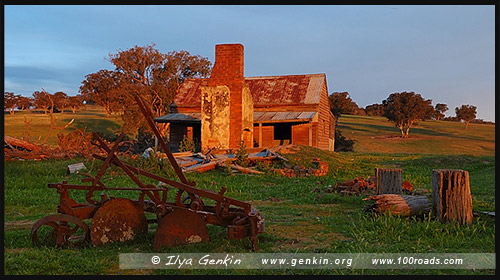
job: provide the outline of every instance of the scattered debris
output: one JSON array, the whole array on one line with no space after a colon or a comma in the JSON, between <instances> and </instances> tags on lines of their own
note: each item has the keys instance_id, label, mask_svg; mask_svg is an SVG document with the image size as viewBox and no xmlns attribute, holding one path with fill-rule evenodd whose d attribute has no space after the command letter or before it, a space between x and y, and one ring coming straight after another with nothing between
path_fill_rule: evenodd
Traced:
<instances>
[{"instance_id":1,"label":"scattered debris","mask_svg":"<svg viewBox=\"0 0 500 280\"><path fill-rule=\"evenodd\" d=\"M214 169L218 166L225 167L229 166L232 170L239 172L250 174L264 174L264 172L253 169L249 167L244 167L235 163L237 160L236 155L232 149L212 149L204 153L200 152L196 153L190 152L173 153L174 158L181 169L185 172L195 172L202 173ZM287 160L280 155L264 148L253 148L249 150L248 159L250 164L254 164L259 161ZM164 157L162 152L158 154L160 158Z\"/></svg>"},{"instance_id":2,"label":"scattered debris","mask_svg":"<svg viewBox=\"0 0 500 280\"><path fill-rule=\"evenodd\" d=\"M85 165L81 162L80 163L72 164L73 165L68 165L67 173L71 173L70 174L78 172L80 170L86 169Z\"/></svg>"},{"instance_id":3,"label":"scattered debris","mask_svg":"<svg viewBox=\"0 0 500 280\"><path fill-rule=\"evenodd\" d=\"M429 213L432 208L432 204L427 196L415 196L392 194L382 194L368 197L362 200L374 200L375 204L367 205L364 210L367 212L373 212L382 213L389 212L395 215L408 216L418 215L425 214Z\"/></svg>"},{"instance_id":4,"label":"scattered debris","mask_svg":"<svg viewBox=\"0 0 500 280\"><path fill-rule=\"evenodd\" d=\"M83 157L90 157L95 153L100 153L99 148L92 144L92 133L85 132L85 129L75 129L67 134L59 133L58 135L58 145L54 147L54 146L45 145L34 143L8 136L4 136L4 149L5 161L28 160L63 159L73 158L78 156ZM119 144L120 147L129 141L124 141ZM128 151L125 151L120 153L123 154Z\"/></svg>"},{"instance_id":5,"label":"scattered debris","mask_svg":"<svg viewBox=\"0 0 500 280\"><path fill-rule=\"evenodd\" d=\"M352 180L347 180L343 182L337 182L332 188L331 184L324 192L335 192L350 196L355 195L365 194L367 195L375 193L375 180L373 176L369 176L367 180L363 177L357 177Z\"/></svg>"},{"instance_id":6,"label":"scattered debris","mask_svg":"<svg viewBox=\"0 0 500 280\"><path fill-rule=\"evenodd\" d=\"M275 173L280 174L287 177L294 177L317 176L323 176L327 175L329 167L329 166L328 162L321 161L319 158L316 158L312 160L313 165L315 165L315 168L309 167L311 168L306 168L303 166L296 166L292 168L277 169L273 169Z\"/></svg>"},{"instance_id":7,"label":"scattered debris","mask_svg":"<svg viewBox=\"0 0 500 280\"><path fill-rule=\"evenodd\" d=\"M359 176L352 180L347 180L343 182L338 182L333 186L329 185L325 190L326 193L330 193L334 192L349 196L356 195L376 195L375 177L370 175L367 179ZM423 191L414 191L413 186L407 180L402 184L403 194L412 195L423 194L425 190Z\"/></svg>"},{"instance_id":8,"label":"scattered debris","mask_svg":"<svg viewBox=\"0 0 500 280\"><path fill-rule=\"evenodd\" d=\"M406 192L409 193L413 192L413 185L406 180L402 185L402 190L404 194Z\"/></svg>"},{"instance_id":9,"label":"scattered debris","mask_svg":"<svg viewBox=\"0 0 500 280\"><path fill-rule=\"evenodd\" d=\"M477 212L473 212L473 215L477 217L478 216L480 215L478 214L484 214L491 217L495 218L495 212L484 211L481 211Z\"/></svg>"},{"instance_id":10,"label":"scattered debris","mask_svg":"<svg viewBox=\"0 0 500 280\"><path fill-rule=\"evenodd\" d=\"M4 142L9 148L13 150L26 151L37 151L41 148L38 145L19 139L5 135L4 138Z\"/></svg>"}]
</instances>

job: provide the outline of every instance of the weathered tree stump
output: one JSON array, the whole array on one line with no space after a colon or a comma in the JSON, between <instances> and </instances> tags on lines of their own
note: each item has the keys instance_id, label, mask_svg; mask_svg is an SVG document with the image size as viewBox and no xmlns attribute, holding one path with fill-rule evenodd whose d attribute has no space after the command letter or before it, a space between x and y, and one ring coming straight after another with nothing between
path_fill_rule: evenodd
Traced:
<instances>
[{"instance_id":1,"label":"weathered tree stump","mask_svg":"<svg viewBox=\"0 0 500 280\"><path fill-rule=\"evenodd\" d=\"M374 200L375 203L371 205L367 205L364 210L367 211L371 211L379 213L390 212L395 215L408 216L428 214L432 208L432 205L430 201L427 196L412 196L408 195L388 194L382 194L368 197L362 200Z\"/></svg>"},{"instance_id":2,"label":"weathered tree stump","mask_svg":"<svg viewBox=\"0 0 500 280\"><path fill-rule=\"evenodd\" d=\"M380 168L375 168L375 186L377 194L402 194L402 169Z\"/></svg>"},{"instance_id":3,"label":"weathered tree stump","mask_svg":"<svg viewBox=\"0 0 500 280\"><path fill-rule=\"evenodd\" d=\"M432 175L433 207L433 209L441 222L456 221L462 224L471 224L473 216L472 209L472 200L469 182L469 171L459 170L439 169L441 170L433 170Z\"/></svg>"}]
</instances>

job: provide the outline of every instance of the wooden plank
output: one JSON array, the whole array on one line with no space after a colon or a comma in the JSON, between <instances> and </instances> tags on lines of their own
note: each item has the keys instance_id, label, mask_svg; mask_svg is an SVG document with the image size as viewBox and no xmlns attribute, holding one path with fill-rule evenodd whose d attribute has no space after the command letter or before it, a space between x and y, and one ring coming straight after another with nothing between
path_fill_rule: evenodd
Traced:
<instances>
[{"instance_id":1,"label":"wooden plank","mask_svg":"<svg viewBox=\"0 0 500 280\"><path fill-rule=\"evenodd\" d=\"M203 164L195 165L185 169L185 172L196 172L201 173L214 169L219 162L217 161L214 161Z\"/></svg>"},{"instance_id":2,"label":"wooden plank","mask_svg":"<svg viewBox=\"0 0 500 280\"><path fill-rule=\"evenodd\" d=\"M173 153L171 154L175 157L179 157L192 156L194 155L194 153L189 151L187 152L181 152Z\"/></svg>"},{"instance_id":3,"label":"wooden plank","mask_svg":"<svg viewBox=\"0 0 500 280\"><path fill-rule=\"evenodd\" d=\"M72 164L67 166L68 170L66 171L71 174L76 172L80 170L86 169L85 165L81 162L80 163Z\"/></svg>"},{"instance_id":4,"label":"wooden plank","mask_svg":"<svg viewBox=\"0 0 500 280\"><path fill-rule=\"evenodd\" d=\"M263 140L262 135L262 123L259 123L259 136L258 143L258 147L263 147L262 138Z\"/></svg>"},{"instance_id":5,"label":"wooden plank","mask_svg":"<svg viewBox=\"0 0 500 280\"><path fill-rule=\"evenodd\" d=\"M309 124L305 123L307 124L304 124L292 125L292 138L291 140L292 144L297 145L309 145Z\"/></svg>"},{"instance_id":6,"label":"wooden plank","mask_svg":"<svg viewBox=\"0 0 500 280\"><path fill-rule=\"evenodd\" d=\"M254 170L240 166L236 164L231 164L231 168L232 168L241 172L249 174L263 174L265 173L260 171Z\"/></svg>"}]
</instances>

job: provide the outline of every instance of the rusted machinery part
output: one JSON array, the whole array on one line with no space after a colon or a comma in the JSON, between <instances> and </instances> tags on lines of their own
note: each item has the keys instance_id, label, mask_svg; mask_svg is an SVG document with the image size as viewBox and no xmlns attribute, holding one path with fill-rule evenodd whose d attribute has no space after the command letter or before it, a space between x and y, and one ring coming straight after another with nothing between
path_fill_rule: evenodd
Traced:
<instances>
[{"instance_id":1,"label":"rusted machinery part","mask_svg":"<svg viewBox=\"0 0 500 280\"><path fill-rule=\"evenodd\" d=\"M159 250L164 247L170 247L184 244L202 242L209 240L208 230L205 222L199 214L187 208L178 208L176 207L159 221L154 240L154 249Z\"/></svg>"},{"instance_id":2,"label":"rusted machinery part","mask_svg":"<svg viewBox=\"0 0 500 280\"><path fill-rule=\"evenodd\" d=\"M90 238L89 229L85 222L78 218L67 214L56 214L54 215L46 216L35 223L32 228L31 237L33 244L38 245L42 245L42 244L61 247L69 243L74 243L84 240L86 243ZM53 227L49 232L51 233L41 233L43 227ZM79 229L83 229L83 233L76 235Z\"/></svg>"},{"instance_id":3,"label":"rusted machinery part","mask_svg":"<svg viewBox=\"0 0 500 280\"><path fill-rule=\"evenodd\" d=\"M203 201L202 200L199 196L194 194L188 193L183 197L183 193L185 193L186 192L182 190L178 190L176 196L176 200L175 202L176 206L181 207L185 207L187 204L191 210L202 210L204 205ZM189 200L189 204L185 202Z\"/></svg>"},{"instance_id":4,"label":"rusted machinery part","mask_svg":"<svg viewBox=\"0 0 500 280\"><path fill-rule=\"evenodd\" d=\"M92 219L90 233L90 238L93 245L100 246L106 243L120 241L125 241L133 239L136 236L147 232L148 228L147 220L143 209L143 205L139 203L135 203L129 199L123 198L115 198L107 201L98 209Z\"/></svg>"}]
</instances>

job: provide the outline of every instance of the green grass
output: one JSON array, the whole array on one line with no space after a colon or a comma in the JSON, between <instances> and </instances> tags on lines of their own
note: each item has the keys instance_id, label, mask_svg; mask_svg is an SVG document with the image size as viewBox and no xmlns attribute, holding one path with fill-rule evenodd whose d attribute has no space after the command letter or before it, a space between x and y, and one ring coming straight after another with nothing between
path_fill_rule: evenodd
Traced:
<instances>
[{"instance_id":1,"label":"green grass","mask_svg":"<svg viewBox=\"0 0 500 280\"><path fill-rule=\"evenodd\" d=\"M494 126L471 124L467 133L459 123L437 122L422 122L420 126L410 131L411 139L398 142L399 146L390 140L369 137L391 134L397 135L398 131L382 118L352 116L342 116L339 127L344 135L356 139L355 152L330 153L310 147L301 147L297 153L288 155L291 165L307 165L312 158L318 157L329 162L329 174L323 177L289 178L270 174L260 175L229 175L222 169L199 174L187 173L187 178L197 183L197 187L217 191L223 186L227 187L226 196L251 203L266 218L266 233L259 235L259 253L282 252L379 253L495 253L495 219L485 215L474 217L472 224L467 226L440 222L432 215L418 218L368 214L362 211L367 202L363 201L364 196L345 196L335 193L324 193L323 190L339 181L373 175L375 167L398 167L403 169L403 180L409 180L417 190L431 190L431 174L433 169L452 168L469 170L474 212L495 210L495 181ZM5 162L4 179L4 222L4 270L6 274L100 274L304 274L332 274L336 275L351 274L381 275L388 274L496 274L493 270L248 270L118 270L118 253L154 252L153 242L156 226L151 224L147 234L129 242L110 244L103 247L95 247L89 244L81 248L56 249L31 245L29 223L47 215L56 213L59 197L55 190L47 188L47 184L66 180L70 183L79 183L83 175L65 174L67 165L83 161L91 174L95 174L102 162L78 158L69 160L27 161ZM217 253L230 252L251 253L249 239L228 240L225 228L209 225L210 242L163 249L163 253L176 252ZM112 166L101 180L108 186L136 186L122 170ZM165 166L162 170L155 162L139 159L133 161L127 157L125 161L167 177L172 177L173 171ZM115 191L109 195L137 199L138 192ZM85 202L85 191L72 191L69 195L79 202ZM479 153L472 147L465 146L467 142L490 147L491 151L484 149ZM427 146L430 141L440 148ZM147 183L157 183L140 177ZM14 228L17 223L22 227Z\"/></svg>"}]
</instances>

